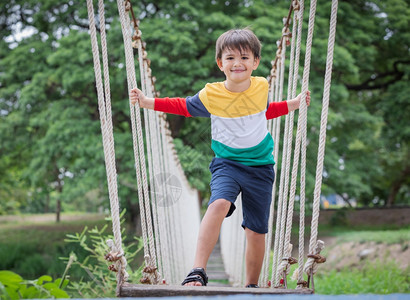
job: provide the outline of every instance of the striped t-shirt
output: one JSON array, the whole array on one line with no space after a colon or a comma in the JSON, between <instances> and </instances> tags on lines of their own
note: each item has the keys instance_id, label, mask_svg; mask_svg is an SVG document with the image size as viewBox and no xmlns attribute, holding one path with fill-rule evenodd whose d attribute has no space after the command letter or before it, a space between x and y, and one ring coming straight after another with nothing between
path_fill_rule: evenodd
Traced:
<instances>
[{"instance_id":1,"label":"striped t-shirt","mask_svg":"<svg viewBox=\"0 0 410 300\"><path fill-rule=\"evenodd\" d=\"M209 83L198 93L194 96L185 98L155 98L155 110L190 117L211 117L212 148L216 157L226 158L250 166L274 164L273 151L273 139L267 128L267 120L287 114L288 110L286 101L268 103L268 81L262 77L251 77L251 85L246 91L238 93L231 92L225 88L224 82Z\"/></svg>"}]
</instances>

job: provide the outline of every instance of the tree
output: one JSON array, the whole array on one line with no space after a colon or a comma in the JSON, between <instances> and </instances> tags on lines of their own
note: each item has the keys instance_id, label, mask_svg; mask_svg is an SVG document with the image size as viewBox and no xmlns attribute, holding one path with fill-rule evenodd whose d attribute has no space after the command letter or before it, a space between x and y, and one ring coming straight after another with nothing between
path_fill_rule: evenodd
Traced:
<instances>
[{"instance_id":1,"label":"tree","mask_svg":"<svg viewBox=\"0 0 410 300\"><path fill-rule=\"evenodd\" d=\"M101 138L89 36L86 6L83 1L60 2L55 0L39 1L12 0L1 4L0 85L0 210L7 203L14 203L11 207L37 211L54 208L62 200L63 209L80 209L95 210L97 206L108 206ZM409 202L409 130L407 123L409 116L409 63L408 59L409 37L408 3L402 0L386 1L340 1L330 105L323 193L337 193L348 199L355 198L364 205L403 202ZM224 80L214 61L214 44L219 34L233 27L251 26L262 42L262 61L255 75L267 76L276 51L275 41L280 38L282 26L281 18L287 15L289 1L268 0L216 1L161 0L149 2L132 2L141 22L141 27L154 74L157 78L157 88L165 96L185 96L195 94L209 81ZM122 39L115 1L106 1L106 21L109 26L108 37L116 160L119 177L119 193L122 204L136 215L138 211L130 132L129 112L125 77ZM207 166L213 154L210 148L210 125L207 119L188 119L170 116L169 120L181 161L191 183L200 190L203 197L207 197L209 177ZM315 169L320 108L326 52L330 6L329 1L320 0L318 4L313 46L310 87L313 98L309 113L308 181L307 197L311 199ZM305 25L306 29L309 3L305 3ZM17 34L19 30L27 34L22 38Z\"/></svg>"}]
</instances>

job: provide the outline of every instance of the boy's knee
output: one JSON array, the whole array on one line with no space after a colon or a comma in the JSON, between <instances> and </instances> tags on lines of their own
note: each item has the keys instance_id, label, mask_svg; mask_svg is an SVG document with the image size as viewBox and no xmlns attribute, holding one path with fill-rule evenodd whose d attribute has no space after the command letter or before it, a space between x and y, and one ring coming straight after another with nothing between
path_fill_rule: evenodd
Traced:
<instances>
[{"instance_id":1,"label":"boy's knee","mask_svg":"<svg viewBox=\"0 0 410 300\"><path fill-rule=\"evenodd\" d=\"M218 199L214 201L209 205L208 209L215 210L222 212L223 212L227 213L229 210L231 206L231 202L225 199Z\"/></svg>"},{"instance_id":2,"label":"boy's knee","mask_svg":"<svg viewBox=\"0 0 410 300\"><path fill-rule=\"evenodd\" d=\"M252 230L246 227L245 230L247 238L250 239L248 238L255 239L260 239L264 238L266 234L264 233L259 233Z\"/></svg>"}]
</instances>

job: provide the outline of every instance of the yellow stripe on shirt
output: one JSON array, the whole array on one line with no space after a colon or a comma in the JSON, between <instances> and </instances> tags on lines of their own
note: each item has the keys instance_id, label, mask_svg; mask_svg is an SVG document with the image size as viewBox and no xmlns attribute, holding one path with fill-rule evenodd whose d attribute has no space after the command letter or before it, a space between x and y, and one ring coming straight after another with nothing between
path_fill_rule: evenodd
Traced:
<instances>
[{"instance_id":1,"label":"yellow stripe on shirt","mask_svg":"<svg viewBox=\"0 0 410 300\"><path fill-rule=\"evenodd\" d=\"M236 118L255 114L266 110L268 94L268 83L266 79L262 77L251 77L251 86L246 91L239 93L235 93L228 91L225 87L223 82L210 83L205 86L205 88L200 91L199 98L209 112L213 115L226 118Z\"/></svg>"}]
</instances>

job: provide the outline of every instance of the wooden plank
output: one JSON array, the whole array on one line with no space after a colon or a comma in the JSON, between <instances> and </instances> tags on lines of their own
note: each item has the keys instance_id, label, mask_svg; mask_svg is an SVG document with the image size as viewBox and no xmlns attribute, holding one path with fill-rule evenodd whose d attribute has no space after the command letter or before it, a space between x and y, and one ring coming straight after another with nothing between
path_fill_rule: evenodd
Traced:
<instances>
[{"instance_id":1,"label":"wooden plank","mask_svg":"<svg viewBox=\"0 0 410 300\"><path fill-rule=\"evenodd\" d=\"M211 287L213 286L199 287L173 286L167 285L151 285L133 284L125 283L120 289L120 297L158 297L181 296L205 296L224 295L247 294L261 295L264 294L313 294L312 289L299 289L295 290L291 289L261 288L245 288L223 287Z\"/></svg>"}]
</instances>

